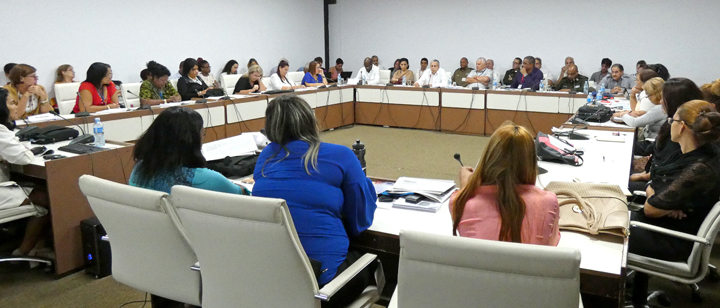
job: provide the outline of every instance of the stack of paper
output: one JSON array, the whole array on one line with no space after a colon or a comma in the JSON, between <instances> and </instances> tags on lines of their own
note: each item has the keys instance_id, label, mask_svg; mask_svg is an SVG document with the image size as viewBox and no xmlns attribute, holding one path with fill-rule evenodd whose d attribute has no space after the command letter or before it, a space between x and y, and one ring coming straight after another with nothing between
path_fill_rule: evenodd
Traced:
<instances>
[{"instance_id":1,"label":"stack of paper","mask_svg":"<svg viewBox=\"0 0 720 308\"><path fill-rule=\"evenodd\" d=\"M255 154L258 149L255 140L251 134L242 134L240 135L215 141L203 144L202 148L202 152L207 161L219 160L229 156L231 157Z\"/></svg>"},{"instance_id":2,"label":"stack of paper","mask_svg":"<svg viewBox=\"0 0 720 308\"><path fill-rule=\"evenodd\" d=\"M27 117L27 122L32 123L36 123L49 121L62 120L61 118L56 115L48 113L42 113L44 114L40 114ZM70 118L74 118L74 115L68 115L63 117Z\"/></svg>"},{"instance_id":3,"label":"stack of paper","mask_svg":"<svg viewBox=\"0 0 720 308\"><path fill-rule=\"evenodd\" d=\"M158 107L163 108L167 108L176 106L187 105L191 105L196 103L195 101L191 100L187 101L175 102L166 103L158 105Z\"/></svg>"},{"instance_id":4,"label":"stack of paper","mask_svg":"<svg viewBox=\"0 0 720 308\"><path fill-rule=\"evenodd\" d=\"M437 212L444 203L448 201L453 192L457 189L454 181L444 180L400 177L389 192L394 193L412 193L421 195L428 199L415 203L410 203L401 197L393 202L393 207L407 209L429 212Z\"/></svg>"}]
</instances>

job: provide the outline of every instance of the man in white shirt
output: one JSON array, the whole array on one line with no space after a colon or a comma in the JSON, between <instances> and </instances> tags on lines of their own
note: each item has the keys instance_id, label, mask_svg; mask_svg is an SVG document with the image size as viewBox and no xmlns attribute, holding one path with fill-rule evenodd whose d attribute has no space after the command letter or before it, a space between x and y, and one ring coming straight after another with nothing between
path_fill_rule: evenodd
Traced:
<instances>
[{"instance_id":1,"label":"man in white shirt","mask_svg":"<svg viewBox=\"0 0 720 308\"><path fill-rule=\"evenodd\" d=\"M433 87L443 87L447 86L448 82L448 78L444 69L440 68L438 60L434 59L430 65L430 71L426 71L418 80L414 85L416 87L420 87L426 85Z\"/></svg>"},{"instance_id":2,"label":"man in white shirt","mask_svg":"<svg viewBox=\"0 0 720 308\"><path fill-rule=\"evenodd\" d=\"M543 73L543 78L547 80L548 84L552 85L555 81L552 74L547 69L543 69L542 66L542 60L536 56L535 61L535 68L539 70Z\"/></svg>"},{"instance_id":3,"label":"man in white shirt","mask_svg":"<svg viewBox=\"0 0 720 308\"><path fill-rule=\"evenodd\" d=\"M371 58L365 58L364 63L364 67L361 68L356 76L357 80L362 80L364 75L368 85L376 85L380 84L379 68L374 65Z\"/></svg>"},{"instance_id":4,"label":"man in white shirt","mask_svg":"<svg viewBox=\"0 0 720 308\"><path fill-rule=\"evenodd\" d=\"M429 62L430 61L426 58L422 58L420 63L420 67L417 71L414 77L419 79L425 72L429 70L428 66Z\"/></svg>"},{"instance_id":5,"label":"man in white shirt","mask_svg":"<svg viewBox=\"0 0 720 308\"><path fill-rule=\"evenodd\" d=\"M379 64L379 59L377 55L373 55L372 57L372 61L373 65L379 68L379 70L385 70L385 67Z\"/></svg>"},{"instance_id":6,"label":"man in white shirt","mask_svg":"<svg viewBox=\"0 0 720 308\"><path fill-rule=\"evenodd\" d=\"M487 62L485 58L481 57L476 60L476 69L469 73L466 79L467 84L466 88L471 89L476 88L480 90L485 90L492 81L493 75L493 71L487 67Z\"/></svg>"},{"instance_id":7,"label":"man in white shirt","mask_svg":"<svg viewBox=\"0 0 720 308\"><path fill-rule=\"evenodd\" d=\"M502 81L498 74L494 69L494 60L492 59L487 59L487 69L493 71L491 82L495 80L499 81L498 82L498 87L501 85Z\"/></svg>"},{"instance_id":8,"label":"man in white shirt","mask_svg":"<svg viewBox=\"0 0 720 308\"><path fill-rule=\"evenodd\" d=\"M182 73L181 73L183 69L184 61L181 61L179 65L179 69L178 72L174 73L173 75L169 77L169 80L176 80L181 78L182 77Z\"/></svg>"}]
</instances>

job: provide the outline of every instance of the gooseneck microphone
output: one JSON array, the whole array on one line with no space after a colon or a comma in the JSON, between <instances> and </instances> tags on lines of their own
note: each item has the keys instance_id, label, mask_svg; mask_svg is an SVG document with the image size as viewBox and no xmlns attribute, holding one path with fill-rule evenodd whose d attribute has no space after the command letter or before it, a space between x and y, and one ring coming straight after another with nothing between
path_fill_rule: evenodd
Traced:
<instances>
[{"instance_id":1,"label":"gooseneck microphone","mask_svg":"<svg viewBox=\"0 0 720 308\"><path fill-rule=\"evenodd\" d=\"M87 112L87 107L85 106L81 96L79 92L76 92L80 105L82 106L85 111L83 111L75 113L75 117L86 117L90 115L88 111Z\"/></svg>"},{"instance_id":2,"label":"gooseneck microphone","mask_svg":"<svg viewBox=\"0 0 720 308\"><path fill-rule=\"evenodd\" d=\"M461 160L461 157L459 153L455 153L454 155L454 159L458 161L460 163L461 167L464 167L464 165Z\"/></svg>"},{"instance_id":3,"label":"gooseneck microphone","mask_svg":"<svg viewBox=\"0 0 720 308\"><path fill-rule=\"evenodd\" d=\"M139 110L151 109L151 105L147 104L148 105L142 105L142 103L140 103L140 106L136 109ZM129 90L126 90L127 93L131 94L140 99L141 99L139 95L136 94Z\"/></svg>"}]
</instances>

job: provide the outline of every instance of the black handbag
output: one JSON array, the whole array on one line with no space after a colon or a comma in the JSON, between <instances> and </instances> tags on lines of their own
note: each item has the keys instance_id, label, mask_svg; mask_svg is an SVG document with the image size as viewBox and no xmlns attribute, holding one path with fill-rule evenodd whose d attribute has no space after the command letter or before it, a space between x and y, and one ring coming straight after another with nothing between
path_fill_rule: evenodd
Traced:
<instances>
[{"instance_id":1,"label":"black handbag","mask_svg":"<svg viewBox=\"0 0 720 308\"><path fill-rule=\"evenodd\" d=\"M230 157L228 156L220 160L208 161L207 168L218 172L227 177L244 177L253 174L259 154L254 155Z\"/></svg>"},{"instance_id":2,"label":"black handbag","mask_svg":"<svg viewBox=\"0 0 720 308\"><path fill-rule=\"evenodd\" d=\"M601 123L609 121L612 117L614 113L611 109L603 105L591 106L587 105L580 107L575 118L590 122L599 122Z\"/></svg>"},{"instance_id":3,"label":"black handbag","mask_svg":"<svg viewBox=\"0 0 720 308\"><path fill-rule=\"evenodd\" d=\"M47 144L54 143L60 141L70 140L78 137L79 133L77 130L71 128L54 125L50 125L46 127L33 130L31 134L27 138L32 141L33 144Z\"/></svg>"},{"instance_id":4,"label":"black handbag","mask_svg":"<svg viewBox=\"0 0 720 308\"><path fill-rule=\"evenodd\" d=\"M574 146L561 139L540 132L537 136L535 144L536 144L536 154L539 160L562 163L577 166L581 166L584 161L581 156L584 152L575 150ZM561 143L568 146L557 146Z\"/></svg>"}]
</instances>

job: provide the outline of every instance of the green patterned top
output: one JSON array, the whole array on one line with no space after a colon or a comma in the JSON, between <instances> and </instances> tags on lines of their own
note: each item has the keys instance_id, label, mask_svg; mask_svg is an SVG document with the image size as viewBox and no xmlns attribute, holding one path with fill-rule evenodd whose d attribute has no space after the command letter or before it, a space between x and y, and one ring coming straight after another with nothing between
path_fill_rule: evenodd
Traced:
<instances>
[{"instance_id":1,"label":"green patterned top","mask_svg":"<svg viewBox=\"0 0 720 308\"><path fill-rule=\"evenodd\" d=\"M140 99L152 99L154 100L167 99L172 96L178 95L178 93L174 87L173 87L171 82L167 82L164 88L160 92L148 79L142 82L140 89Z\"/></svg>"}]
</instances>

